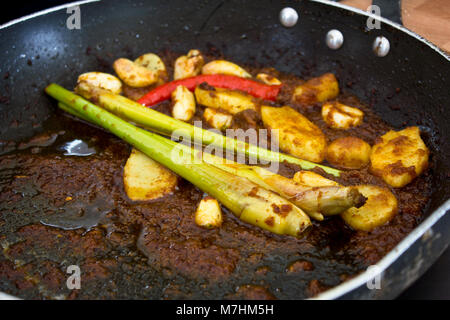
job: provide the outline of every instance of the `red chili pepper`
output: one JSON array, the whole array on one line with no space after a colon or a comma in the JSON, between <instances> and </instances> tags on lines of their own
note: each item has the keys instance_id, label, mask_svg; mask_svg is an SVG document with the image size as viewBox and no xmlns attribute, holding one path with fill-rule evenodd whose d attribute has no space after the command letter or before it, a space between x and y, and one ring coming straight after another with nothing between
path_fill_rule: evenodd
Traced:
<instances>
[{"instance_id":1,"label":"red chili pepper","mask_svg":"<svg viewBox=\"0 0 450 320\"><path fill-rule=\"evenodd\" d=\"M275 100L280 90L281 85L268 85L248 79L229 75L218 75L201 75L183 79L173 81L159 86L145 94L138 102L146 106L152 106L162 101L169 99L172 93L179 85L183 85L191 91L194 91L197 86L205 82L210 86L234 90L240 90L246 92L251 95L266 100Z\"/></svg>"}]
</instances>

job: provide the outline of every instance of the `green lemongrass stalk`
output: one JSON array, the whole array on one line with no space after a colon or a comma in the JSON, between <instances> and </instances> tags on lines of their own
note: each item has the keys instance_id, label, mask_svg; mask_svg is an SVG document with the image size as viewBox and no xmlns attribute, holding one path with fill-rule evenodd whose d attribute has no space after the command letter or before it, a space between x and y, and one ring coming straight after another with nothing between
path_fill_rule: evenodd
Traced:
<instances>
[{"instance_id":1,"label":"green lemongrass stalk","mask_svg":"<svg viewBox=\"0 0 450 320\"><path fill-rule=\"evenodd\" d=\"M205 145L210 145L236 152L241 153L253 158L267 161L280 162L286 161L286 162L298 165L304 170L309 170L317 167L321 168L326 172L335 176L340 176L340 170L321 165L285 154L258 147L254 145L207 130L199 128L161 113L122 96L109 93L105 91L96 92L96 100L100 106L113 113L159 133L170 136L176 131L181 135L197 142L198 141Z\"/></svg>"},{"instance_id":2,"label":"green lemongrass stalk","mask_svg":"<svg viewBox=\"0 0 450 320\"><path fill-rule=\"evenodd\" d=\"M108 112L77 95L55 84L50 84L45 91L60 102L62 107L69 111L72 115L79 116L86 120L103 127L141 151L154 160L160 163L214 197L243 221L260 227L275 233L297 236L312 224L310 219L302 210L283 198L272 192L260 187L247 179L234 175L202 161L193 164L190 157L185 157L174 159L174 142L135 126Z\"/></svg>"},{"instance_id":3,"label":"green lemongrass stalk","mask_svg":"<svg viewBox=\"0 0 450 320\"><path fill-rule=\"evenodd\" d=\"M319 221L324 219L323 214L328 215L338 214L358 204L360 200L357 190L351 187L337 187L339 186L316 188L314 189L297 184L292 180L274 173L264 168L237 163L233 161L215 156L206 152L196 151L190 147L159 136L153 136L157 139L164 143L171 144L173 148L176 148L185 155L191 155L190 160L195 161L202 160L207 163L227 172L247 179L263 188L276 193L287 199L306 212L312 218ZM95 123L95 119L88 119L78 113L71 108L59 102L59 107L75 116L76 116Z\"/></svg>"},{"instance_id":4,"label":"green lemongrass stalk","mask_svg":"<svg viewBox=\"0 0 450 320\"><path fill-rule=\"evenodd\" d=\"M95 121L95 119L91 119L89 118L85 115L79 113L74 109L61 102L58 102L58 107L64 111L87 122L90 122L94 124L98 125Z\"/></svg>"},{"instance_id":5,"label":"green lemongrass stalk","mask_svg":"<svg viewBox=\"0 0 450 320\"><path fill-rule=\"evenodd\" d=\"M365 200L355 187L336 186L310 187L301 185L290 179L272 172L264 168L256 166L252 166L237 163L203 152L202 155L204 161L232 174L246 178L251 181L268 190L275 192L291 202L306 212L311 217L322 222L325 214L326 216L339 214L352 207L357 207L363 204Z\"/></svg>"}]
</instances>

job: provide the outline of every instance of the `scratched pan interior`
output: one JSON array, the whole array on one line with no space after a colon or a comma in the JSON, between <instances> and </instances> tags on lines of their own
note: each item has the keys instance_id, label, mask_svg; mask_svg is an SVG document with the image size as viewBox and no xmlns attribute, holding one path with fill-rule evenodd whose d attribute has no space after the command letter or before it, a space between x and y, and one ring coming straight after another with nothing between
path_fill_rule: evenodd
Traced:
<instances>
[{"instance_id":1,"label":"scratched pan interior","mask_svg":"<svg viewBox=\"0 0 450 320\"><path fill-rule=\"evenodd\" d=\"M21 22L0 30L0 91L2 95L0 106L0 140L5 141L23 141L44 130L47 121L55 112L55 103L43 94L44 85L54 81L68 88L74 87L77 75L90 70L111 71L112 62L118 57L135 57L145 52L156 52L168 49L177 52L185 52L194 47L206 51L216 48L226 56L238 63L271 66L281 71L307 78L329 72L336 74L342 86L374 109L388 123L398 128L408 125L419 125L426 134L427 143L433 151L435 190L425 214L429 215L449 198L450 190L449 176L450 144L444 143L450 139L449 113L447 105L450 98L450 64L442 55L424 43L391 26L383 24L381 30L366 31L366 17L338 8L319 3L301 1L289 4L300 12L300 21L294 28L286 29L279 24L278 13L287 4L280 1L156 1L112 0L81 5L81 30L68 30L66 26L67 12L61 10ZM391 41L391 51L387 57L377 59L371 51L372 40L381 33ZM345 35L345 42L341 50L333 51L325 47L324 38L329 29L338 29ZM139 293L140 289L127 282L118 283L124 297L142 297ZM296 291L282 293L285 297L296 298L303 297ZM158 284L158 274L150 274L148 279ZM184 283L195 291L199 283ZM92 288L94 296L101 293L101 288ZM6 287L0 287L0 291L16 292ZM23 224L25 220L17 219L16 226ZM2 142L3 152L9 147ZM28 210L32 210L34 204L30 203ZM2 212L8 208L2 204Z\"/></svg>"}]
</instances>

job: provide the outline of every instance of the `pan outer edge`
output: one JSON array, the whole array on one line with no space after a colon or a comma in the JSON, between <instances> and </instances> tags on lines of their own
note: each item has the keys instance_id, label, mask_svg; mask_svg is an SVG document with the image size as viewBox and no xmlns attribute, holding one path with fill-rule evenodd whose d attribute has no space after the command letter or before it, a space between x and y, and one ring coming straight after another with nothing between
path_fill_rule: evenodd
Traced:
<instances>
[{"instance_id":1,"label":"pan outer edge","mask_svg":"<svg viewBox=\"0 0 450 320\"><path fill-rule=\"evenodd\" d=\"M5 23L5 24L0 25L0 30L7 28L11 26L28 20L33 18L64 9L89 3L102 1L100 0L80 0L82 1L77 1L53 7L24 16L20 18L15 19Z\"/></svg>"},{"instance_id":2,"label":"pan outer edge","mask_svg":"<svg viewBox=\"0 0 450 320\"><path fill-rule=\"evenodd\" d=\"M390 266L418 240L440 220L450 209L450 199L449 199L418 226L392 250L375 265L380 268L381 274ZM373 280L374 275L367 270L356 277L322 293L311 299L316 300L325 300L336 299L344 295Z\"/></svg>"},{"instance_id":3,"label":"pan outer edge","mask_svg":"<svg viewBox=\"0 0 450 320\"><path fill-rule=\"evenodd\" d=\"M409 35L424 43L444 57L446 60L450 61L450 54L448 54L431 42L416 33L405 27L388 19L373 14L353 7L336 2L328 0L308 0L310 1L336 7L359 14L379 21L389 25L399 30L404 32Z\"/></svg>"}]
</instances>

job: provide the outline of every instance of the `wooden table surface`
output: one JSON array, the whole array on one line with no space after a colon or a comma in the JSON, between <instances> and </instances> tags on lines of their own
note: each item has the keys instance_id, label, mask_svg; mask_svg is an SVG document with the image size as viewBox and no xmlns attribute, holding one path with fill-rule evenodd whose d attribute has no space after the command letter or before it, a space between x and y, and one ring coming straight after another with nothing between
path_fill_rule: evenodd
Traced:
<instances>
[{"instance_id":1,"label":"wooden table surface","mask_svg":"<svg viewBox=\"0 0 450 320\"><path fill-rule=\"evenodd\" d=\"M402 0L402 18L404 26L422 36L444 50L450 53L450 0ZM366 11L371 4L372 0L344 0L340 2Z\"/></svg>"}]
</instances>

